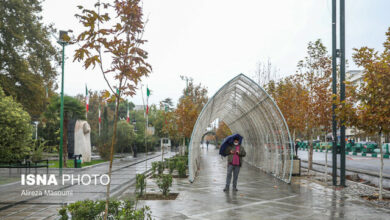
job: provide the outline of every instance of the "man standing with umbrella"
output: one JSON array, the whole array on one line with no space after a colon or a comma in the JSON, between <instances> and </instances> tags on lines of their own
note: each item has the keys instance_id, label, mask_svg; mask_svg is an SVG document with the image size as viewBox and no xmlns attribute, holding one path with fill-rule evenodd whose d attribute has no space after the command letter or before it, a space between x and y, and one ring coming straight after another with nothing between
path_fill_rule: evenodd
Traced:
<instances>
[{"instance_id":1,"label":"man standing with umbrella","mask_svg":"<svg viewBox=\"0 0 390 220\"><path fill-rule=\"evenodd\" d=\"M227 166L227 170L226 185L223 191L225 192L229 190L232 174L233 172L233 191L238 191L237 187L237 183L239 171L241 166L243 162L243 157L245 157L246 153L243 146L241 146L242 137L237 134L229 136L225 140L223 144L222 142L221 149L223 152L220 151L220 154L224 156L228 156L227 161L228 162ZM231 143L233 144L228 144Z\"/></svg>"}]
</instances>

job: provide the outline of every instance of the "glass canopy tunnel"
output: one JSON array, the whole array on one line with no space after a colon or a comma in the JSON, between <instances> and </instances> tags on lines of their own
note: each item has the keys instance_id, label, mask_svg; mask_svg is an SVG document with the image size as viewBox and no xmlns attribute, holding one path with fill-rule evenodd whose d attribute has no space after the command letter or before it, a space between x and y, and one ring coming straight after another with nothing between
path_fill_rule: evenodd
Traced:
<instances>
[{"instance_id":1,"label":"glass canopy tunnel","mask_svg":"<svg viewBox=\"0 0 390 220\"><path fill-rule=\"evenodd\" d=\"M291 159L293 155L293 144L289 132L287 124L280 110L270 95L260 86L242 73L232 79L216 92L214 96L207 102L200 114L195 124L189 145L189 178L190 182L194 181L200 166L200 152L202 136L206 133L209 125L217 119L224 122L230 128L233 133L238 133L244 137L242 145L244 146L247 153L245 159L246 162L290 184L293 162Z\"/></svg>"}]
</instances>

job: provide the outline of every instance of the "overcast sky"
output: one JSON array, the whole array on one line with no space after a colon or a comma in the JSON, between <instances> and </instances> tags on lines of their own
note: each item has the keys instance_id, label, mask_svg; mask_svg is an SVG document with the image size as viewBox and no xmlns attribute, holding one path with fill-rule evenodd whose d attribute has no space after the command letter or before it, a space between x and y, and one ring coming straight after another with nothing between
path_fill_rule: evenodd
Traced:
<instances>
[{"instance_id":1,"label":"overcast sky","mask_svg":"<svg viewBox=\"0 0 390 220\"><path fill-rule=\"evenodd\" d=\"M196 83L201 83L207 87L211 96L227 81L240 73L253 77L258 61L265 61L269 58L274 66L278 68L283 76L295 74L297 62L305 57L308 42L321 38L326 47L331 51L331 0L191 0L143 0L144 13L149 19L145 32L144 37L148 42L144 47L149 53L148 62L154 67L151 75L143 80L143 84L147 85L154 92L150 99L150 103L157 103L167 97L171 97L176 103L186 83L180 79L180 75L192 77ZM346 41L347 57L350 61L350 69L357 69L351 60L352 48L367 46L382 50L382 44L385 39L385 33L390 25L390 0L346 0ZM69 95L84 94L86 83L91 90L102 90L107 88L105 81L98 69L85 71L80 63L72 62L75 46L68 46L65 51L67 59L65 66L65 93ZM43 4L43 18L45 23L53 23L58 30L65 30L72 29L76 35L82 31L81 26L73 15L78 12L77 5L92 5L93 0L69 0L65 1L47 0ZM137 104L142 104L141 93L129 99Z\"/></svg>"}]
</instances>

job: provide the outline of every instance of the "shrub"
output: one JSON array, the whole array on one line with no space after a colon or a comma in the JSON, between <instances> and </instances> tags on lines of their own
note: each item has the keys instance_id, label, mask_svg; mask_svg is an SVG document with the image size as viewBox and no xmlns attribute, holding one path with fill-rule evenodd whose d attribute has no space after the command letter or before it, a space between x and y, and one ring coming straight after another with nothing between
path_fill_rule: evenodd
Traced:
<instances>
[{"instance_id":1,"label":"shrub","mask_svg":"<svg viewBox=\"0 0 390 220\"><path fill-rule=\"evenodd\" d=\"M184 162L186 166L188 163L188 157L184 156L179 158L181 159L180 160Z\"/></svg>"},{"instance_id":2,"label":"shrub","mask_svg":"<svg viewBox=\"0 0 390 220\"><path fill-rule=\"evenodd\" d=\"M163 174L164 168L164 163L161 161L160 160L157 164L157 168L158 172L159 175Z\"/></svg>"},{"instance_id":3,"label":"shrub","mask_svg":"<svg viewBox=\"0 0 390 220\"><path fill-rule=\"evenodd\" d=\"M177 166L177 162L182 161L183 161L186 166L188 163L188 157L186 156L176 156L171 159L173 160L176 162L176 166Z\"/></svg>"},{"instance_id":4,"label":"shrub","mask_svg":"<svg viewBox=\"0 0 390 220\"><path fill-rule=\"evenodd\" d=\"M117 138L115 143L115 147L114 147L116 152L121 153L126 152L130 152L131 150L131 146L133 143L135 135L134 128L131 124L127 123L127 121L118 121L117 130Z\"/></svg>"},{"instance_id":5,"label":"shrub","mask_svg":"<svg viewBox=\"0 0 390 220\"><path fill-rule=\"evenodd\" d=\"M136 191L138 191L138 195L141 196L143 195L144 191L146 188L146 176L143 174L137 174L136 177Z\"/></svg>"},{"instance_id":6,"label":"shrub","mask_svg":"<svg viewBox=\"0 0 390 220\"><path fill-rule=\"evenodd\" d=\"M154 162L152 162L152 174L154 175L156 172L158 165L158 161Z\"/></svg>"},{"instance_id":7,"label":"shrub","mask_svg":"<svg viewBox=\"0 0 390 220\"><path fill-rule=\"evenodd\" d=\"M0 152L0 156L1 160L9 161L22 160L29 154L30 150L29 146L32 141L32 127L30 123L31 119L29 114L23 110L22 106L18 103L10 96L6 96L3 91L1 87L0 88Z\"/></svg>"},{"instance_id":8,"label":"shrub","mask_svg":"<svg viewBox=\"0 0 390 220\"><path fill-rule=\"evenodd\" d=\"M38 142L40 141L34 140L34 145L32 149L31 156L31 160L34 161L38 161L43 159L43 155L42 157L45 147L46 141Z\"/></svg>"},{"instance_id":9,"label":"shrub","mask_svg":"<svg viewBox=\"0 0 390 220\"><path fill-rule=\"evenodd\" d=\"M178 161L176 165L177 171L178 169L179 177L186 177L186 166L184 162L185 161Z\"/></svg>"},{"instance_id":10,"label":"shrub","mask_svg":"<svg viewBox=\"0 0 390 220\"><path fill-rule=\"evenodd\" d=\"M104 215L105 207L105 200L96 201L88 200L78 201L62 208L59 212L62 220L68 220L70 215L72 220L97 219L103 219ZM136 209L133 201L128 200L122 201L114 200L110 200L109 204L108 215L108 219L125 219L132 220L147 219L151 219L151 212L148 206L138 209Z\"/></svg>"},{"instance_id":11,"label":"shrub","mask_svg":"<svg viewBox=\"0 0 390 220\"><path fill-rule=\"evenodd\" d=\"M104 160L109 160L110 158L110 144L108 141L107 143L103 143L99 145L98 145L97 149L98 149L99 156Z\"/></svg>"},{"instance_id":12,"label":"shrub","mask_svg":"<svg viewBox=\"0 0 390 220\"><path fill-rule=\"evenodd\" d=\"M173 157L172 159L171 157L171 162L172 160L175 164L175 168L176 167L178 160L178 158L177 157Z\"/></svg>"},{"instance_id":13,"label":"shrub","mask_svg":"<svg viewBox=\"0 0 390 220\"><path fill-rule=\"evenodd\" d=\"M165 158L164 161L164 166L165 168L169 168L169 162L172 160L169 158Z\"/></svg>"},{"instance_id":14,"label":"shrub","mask_svg":"<svg viewBox=\"0 0 390 220\"><path fill-rule=\"evenodd\" d=\"M158 186L162 192L164 196L167 196L170 190L169 189L172 185L172 175L170 174L164 174L160 175L156 182Z\"/></svg>"},{"instance_id":15,"label":"shrub","mask_svg":"<svg viewBox=\"0 0 390 220\"><path fill-rule=\"evenodd\" d=\"M59 210L59 215L61 216L60 220L68 220L69 218L67 214L67 210L65 206L63 207Z\"/></svg>"},{"instance_id":16,"label":"shrub","mask_svg":"<svg viewBox=\"0 0 390 220\"><path fill-rule=\"evenodd\" d=\"M168 163L169 173L172 174L175 168L175 164L176 165L174 160L170 160Z\"/></svg>"}]
</instances>

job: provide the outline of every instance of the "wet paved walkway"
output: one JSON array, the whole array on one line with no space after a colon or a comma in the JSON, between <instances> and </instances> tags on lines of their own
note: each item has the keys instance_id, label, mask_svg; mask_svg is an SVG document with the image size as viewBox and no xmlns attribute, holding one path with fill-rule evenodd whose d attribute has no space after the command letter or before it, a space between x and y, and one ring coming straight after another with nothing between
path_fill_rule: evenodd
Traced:
<instances>
[{"instance_id":1,"label":"wet paved walkway","mask_svg":"<svg viewBox=\"0 0 390 220\"><path fill-rule=\"evenodd\" d=\"M106 186L100 184L96 185L72 185L68 184L56 186L22 186L20 182L12 184L8 184L0 186L0 219L5 219L9 220L14 219L57 219L58 210L62 204L65 204L80 200L90 199L92 200L105 199L106 190ZM161 153L148 155L147 165L145 155L140 155L136 158L131 157L122 159L117 159L113 164L113 171L111 179L111 195L120 194L122 190L127 187L127 184L132 183L135 179L135 175L151 168L151 162L161 160ZM62 174L73 174L74 176L86 174L94 174L101 175L108 172L108 163L102 163L91 167L87 167L83 169L64 169ZM41 196L33 195L21 195L24 189L31 192L49 190L67 192L71 192L70 195L61 196L45 195ZM50 169L48 174L54 174L58 175L58 169ZM175 153L168 153L163 156L168 157ZM41 172L46 173L46 168L41 170Z\"/></svg>"},{"instance_id":2,"label":"wet paved walkway","mask_svg":"<svg viewBox=\"0 0 390 220\"><path fill-rule=\"evenodd\" d=\"M177 200L165 201L140 201L140 205L150 205L153 217L157 219L246 219L305 219L309 220L316 219L389 219L390 210L382 209L373 207L365 201L321 185L300 179L301 184L286 184L246 164L240 170L238 185L239 192L222 192L225 183L226 171L226 159L222 160L214 148L209 146L209 150L202 149L201 170L194 183L190 184L187 179L175 179L171 192L180 192Z\"/></svg>"}]
</instances>

